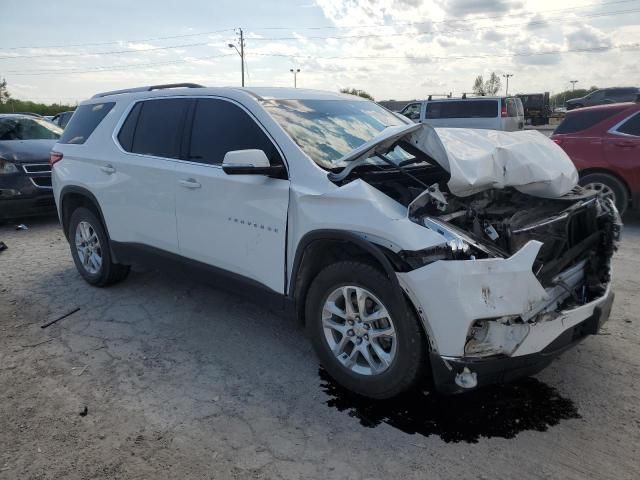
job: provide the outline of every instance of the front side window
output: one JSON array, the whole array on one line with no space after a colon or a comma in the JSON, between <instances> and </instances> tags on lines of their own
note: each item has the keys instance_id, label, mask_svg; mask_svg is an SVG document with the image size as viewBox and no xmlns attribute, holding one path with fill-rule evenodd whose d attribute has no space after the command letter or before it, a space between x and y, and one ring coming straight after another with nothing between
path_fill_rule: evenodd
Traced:
<instances>
[{"instance_id":1,"label":"front side window","mask_svg":"<svg viewBox=\"0 0 640 480\"><path fill-rule=\"evenodd\" d=\"M419 119L420 117L421 104L419 103L414 103L405 107L401 112L401 114L413 120Z\"/></svg>"},{"instance_id":2,"label":"front side window","mask_svg":"<svg viewBox=\"0 0 640 480\"><path fill-rule=\"evenodd\" d=\"M191 99L171 98L169 99L157 99L142 101L133 108L118 136L121 145L125 150L135 153L166 158L180 158L180 151L184 121ZM135 116L137 120L134 126Z\"/></svg>"},{"instance_id":3,"label":"front side window","mask_svg":"<svg viewBox=\"0 0 640 480\"><path fill-rule=\"evenodd\" d=\"M252 149L263 150L272 165L282 164L282 160L275 146L251 116L238 106L226 100L212 99L197 99L191 132L191 140L187 159L191 161L208 164L221 164L226 153L230 151Z\"/></svg>"},{"instance_id":4,"label":"front side window","mask_svg":"<svg viewBox=\"0 0 640 480\"><path fill-rule=\"evenodd\" d=\"M310 158L323 168L330 169L345 167L345 163L340 161L341 157L374 138L387 127L407 125L407 121L372 102L367 101L335 100L265 100L262 105L294 141Z\"/></svg>"},{"instance_id":5,"label":"front side window","mask_svg":"<svg viewBox=\"0 0 640 480\"><path fill-rule=\"evenodd\" d=\"M587 98L592 101L598 101L604 99L605 95L605 91L603 90L597 90L590 94Z\"/></svg>"},{"instance_id":6,"label":"front side window","mask_svg":"<svg viewBox=\"0 0 640 480\"><path fill-rule=\"evenodd\" d=\"M636 114L621 125L617 130L617 132L638 137L640 137L640 113L636 113Z\"/></svg>"},{"instance_id":7,"label":"front side window","mask_svg":"<svg viewBox=\"0 0 640 480\"><path fill-rule=\"evenodd\" d=\"M62 131L59 127L47 121L36 118L15 117L0 118L0 141L13 140L56 140L60 138Z\"/></svg>"},{"instance_id":8,"label":"front side window","mask_svg":"<svg viewBox=\"0 0 640 480\"><path fill-rule=\"evenodd\" d=\"M83 144L102 121L115 104L114 102L82 105L75 110L67 124L63 112L58 119L58 124L65 129L59 143L72 144Z\"/></svg>"}]
</instances>

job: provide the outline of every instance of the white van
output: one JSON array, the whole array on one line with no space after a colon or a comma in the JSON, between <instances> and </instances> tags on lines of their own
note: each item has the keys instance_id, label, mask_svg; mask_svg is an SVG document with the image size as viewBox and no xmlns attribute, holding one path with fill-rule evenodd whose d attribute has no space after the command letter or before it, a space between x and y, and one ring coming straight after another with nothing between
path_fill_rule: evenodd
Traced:
<instances>
[{"instance_id":1,"label":"white van","mask_svg":"<svg viewBox=\"0 0 640 480\"><path fill-rule=\"evenodd\" d=\"M400 113L417 123L427 123L434 127L475 128L508 131L524 130L524 112L520 98L515 97L475 97L467 98L463 96L462 98L429 99L408 104Z\"/></svg>"}]
</instances>

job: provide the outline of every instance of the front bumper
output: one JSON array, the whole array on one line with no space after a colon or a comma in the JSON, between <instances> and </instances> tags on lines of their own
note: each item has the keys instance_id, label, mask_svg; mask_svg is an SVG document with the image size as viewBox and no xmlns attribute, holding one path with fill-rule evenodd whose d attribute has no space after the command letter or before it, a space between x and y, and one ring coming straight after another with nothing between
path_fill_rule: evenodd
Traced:
<instances>
[{"instance_id":1,"label":"front bumper","mask_svg":"<svg viewBox=\"0 0 640 480\"><path fill-rule=\"evenodd\" d=\"M430 356L434 385L437 391L446 394L459 393L467 390L461 383L461 376L466 371L468 375L472 375L474 380L473 388L506 382L537 373L550 364L553 359L591 334L596 334L604 322L608 321L615 294L609 290L605 296L591 303L570 311L564 312L561 318L553 321L565 321L571 317L578 318L590 311L592 313L587 318L563 330L558 336L541 351L513 357L506 356L480 359L448 358L432 352Z\"/></svg>"},{"instance_id":2,"label":"front bumper","mask_svg":"<svg viewBox=\"0 0 640 480\"><path fill-rule=\"evenodd\" d=\"M29 174L23 173L0 176L0 220L4 220L39 215L51 214L56 211L52 188L47 186L39 186L38 183L48 178L50 184L50 176L47 172Z\"/></svg>"}]
</instances>

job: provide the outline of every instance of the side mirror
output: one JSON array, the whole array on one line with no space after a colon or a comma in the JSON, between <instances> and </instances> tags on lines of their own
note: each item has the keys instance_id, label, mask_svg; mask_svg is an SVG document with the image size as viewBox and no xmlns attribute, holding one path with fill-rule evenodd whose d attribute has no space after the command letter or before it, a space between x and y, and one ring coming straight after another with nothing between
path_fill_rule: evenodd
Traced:
<instances>
[{"instance_id":1,"label":"side mirror","mask_svg":"<svg viewBox=\"0 0 640 480\"><path fill-rule=\"evenodd\" d=\"M222 168L225 173L231 175L262 175L281 178L285 171L284 165L271 165L264 151L255 149L230 151L225 154L222 164Z\"/></svg>"}]
</instances>

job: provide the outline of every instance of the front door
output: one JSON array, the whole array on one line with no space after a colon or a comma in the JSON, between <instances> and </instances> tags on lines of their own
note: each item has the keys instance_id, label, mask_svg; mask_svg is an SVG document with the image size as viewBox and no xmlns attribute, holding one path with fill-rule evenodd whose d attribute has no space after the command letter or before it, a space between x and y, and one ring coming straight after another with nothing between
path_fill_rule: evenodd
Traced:
<instances>
[{"instance_id":1,"label":"front door","mask_svg":"<svg viewBox=\"0 0 640 480\"><path fill-rule=\"evenodd\" d=\"M282 158L274 143L248 112L236 103L223 99L203 98L197 100L190 130L190 140L186 160L177 163L177 180L176 209L180 255L238 274L255 281L278 293L284 293L286 228L289 197L289 180L257 175L227 175L221 168L223 157L229 151L252 149L264 150L272 164L282 163Z\"/></svg>"}]
</instances>

